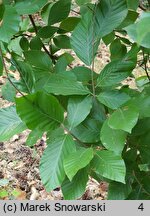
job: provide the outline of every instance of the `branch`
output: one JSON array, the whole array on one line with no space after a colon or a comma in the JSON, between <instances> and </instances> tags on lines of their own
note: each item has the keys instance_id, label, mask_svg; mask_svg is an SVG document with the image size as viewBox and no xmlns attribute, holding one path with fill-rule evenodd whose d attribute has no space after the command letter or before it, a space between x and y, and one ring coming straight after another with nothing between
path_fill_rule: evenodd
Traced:
<instances>
[{"instance_id":1,"label":"branch","mask_svg":"<svg viewBox=\"0 0 150 216\"><path fill-rule=\"evenodd\" d=\"M143 59L144 69L146 73L147 77L150 83L150 76L147 69L147 60L145 60L144 51L143 52Z\"/></svg>"},{"instance_id":2,"label":"branch","mask_svg":"<svg viewBox=\"0 0 150 216\"><path fill-rule=\"evenodd\" d=\"M19 35L15 35L10 39L12 40L21 36L25 36L30 38L31 37L33 36L26 34L21 34Z\"/></svg>"},{"instance_id":3,"label":"branch","mask_svg":"<svg viewBox=\"0 0 150 216\"><path fill-rule=\"evenodd\" d=\"M16 90L18 92L24 97L27 97L17 88L9 77L9 73L6 65L5 62L2 51L1 46L0 48L0 55L2 59L3 66L5 70L7 77L7 78L10 83Z\"/></svg>"},{"instance_id":4,"label":"branch","mask_svg":"<svg viewBox=\"0 0 150 216\"><path fill-rule=\"evenodd\" d=\"M56 58L52 55L50 53L47 49L43 42L42 41L42 46L44 50L48 55L54 62L55 63ZM33 15L29 15L29 18L32 24L36 34L36 36L38 31L36 25L32 16Z\"/></svg>"},{"instance_id":5,"label":"branch","mask_svg":"<svg viewBox=\"0 0 150 216\"><path fill-rule=\"evenodd\" d=\"M140 2L139 7L140 9L144 11L147 11L145 7L143 7L143 6Z\"/></svg>"},{"instance_id":6,"label":"branch","mask_svg":"<svg viewBox=\"0 0 150 216\"><path fill-rule=\"evenodd\" d=\"M76 11L72 9L70 10L78 15L80 15L80 12Z\"/></svg>"},{"instance_id":7,"label":"branch","mask_svg":"<svg viewBox=\"0 0 150 216\"><path fill-rule=\"evenodd\" d=\"M126 38L120 36L116 34L115 33L115 37L116 37L122 40L123 39L127 39L130 43L130 45L129 46L134 44Z\"/></svg>"}]
</instances>

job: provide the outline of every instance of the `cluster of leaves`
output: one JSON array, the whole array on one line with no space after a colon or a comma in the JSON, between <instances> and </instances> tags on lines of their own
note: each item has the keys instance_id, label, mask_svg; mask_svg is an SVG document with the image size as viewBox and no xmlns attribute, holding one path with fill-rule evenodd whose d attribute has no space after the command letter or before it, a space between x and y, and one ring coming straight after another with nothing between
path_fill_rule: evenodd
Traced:
<instances>
[{"instance_id":1,"label":"cluster of leaves","mask_svg":"<svg viewBox=\"0 0 150 216\"><path fill-rule=\"evenodd\" d=\"M89 0L78 0L74 2L70 0L49 1L45 0L13 0L2 0L0 4L0 44L1 48L0 67L0 74L4 72L8 79L2 90L3 98L14 103L14 105L0 110L0 141L6 141L15 134L19 133L27 128L32 130L25 144L31 147L46 133L47 139L47 146L40 161L40 176L45 187L49 192L60 185L65 199L77 199L84 193L89 176L99 181L104 180L109 183L108 199L150 199L150 108L150 81L148 65L150 50L150 12L143 12L140 16L137 11L139 0L98 0L93 3ZM102 41L110 48L110 61L99 73L95 73L94 61ZM85 66L72 67L73 57L70 53L72 49ZM133 71L138 64L145 69L145 75L135 79ZM123 84L128 76L135 80L135 88L131 88L128 84ZM15 71L19 72L19 79L14 78ZM9 72L6 66L10 65ZM17 90L19 92L15 98Z\"/></svg>"}]
</instances>

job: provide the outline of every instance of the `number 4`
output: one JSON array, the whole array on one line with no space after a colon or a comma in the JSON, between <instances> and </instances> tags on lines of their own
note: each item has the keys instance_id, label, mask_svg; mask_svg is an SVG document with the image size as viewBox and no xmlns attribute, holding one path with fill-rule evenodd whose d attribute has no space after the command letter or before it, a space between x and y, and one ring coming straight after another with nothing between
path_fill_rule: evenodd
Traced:
<instances>
[{"instance_id":1,"label":"number 4","mask_svg":"<svg viewBox=\"0 0 150 216\"><path fill-rule=\"evenodd\" d=\"M143 203L141 203L138 208L139 210L143 211L144 209Z\"/></svg>"}]
</instances>

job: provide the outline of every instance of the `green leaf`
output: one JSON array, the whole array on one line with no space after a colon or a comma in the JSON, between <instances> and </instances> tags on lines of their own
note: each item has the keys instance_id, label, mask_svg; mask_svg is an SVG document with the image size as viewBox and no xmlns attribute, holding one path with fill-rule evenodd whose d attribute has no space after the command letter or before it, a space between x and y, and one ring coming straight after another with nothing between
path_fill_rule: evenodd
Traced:
<instances>
[{"instance_id":1,"label":"green leaf","mask_svg":"<svg viewBox=\"0 0 150 216\"><path fill-rule=\"evenodd\" d=\"M150 133L148 132L144 134L139 137L138 137L137 141L138 147L138 149L140 153L141 158L143 163L150 163L150 146L149 142L150 138Z\"/></svg>"},{"instance_id":2,"label":"green leaf","mask_svg":"<svg viewBox=\"0 0 150 216\"><path fill-rule=\"evenodd\" d=\"M110 33L102 38L104 43L106 44L106 46L113 42L113 41L115 37L115 33L113 32Z\"/></svg>"},{"instance_id":3,"label":"green leaf","mask_svg":"<svg viewBox=\"0 0 150 216\"><path fill-rule=\"evenodd\" d=\"M96 34L97 34L99 38L101 38L107 35L120 25L126 16L128 11L127 8L126 0L121 0L123 1L117 0L110 0L104 1L106 0L101 0L97 7L96 6L95 20L96 28L95 26Z\"/></svg>"},{"instance_id":4,"label":"green leaf","mask_svg":"<svg viewBox=\"0 0 150 216\"><path fill-rule=\"evenodd\" d=\"M42 19L46 25L50 25L48 23L49 14L52 6L53 6L54 2L49 2L42 8L41 13L41 15Z\"/></svg>"},{"instance_id":5,"label":"green leaf","mask_svg":"<svg viewBox=\"0 0 150 216\"><path fill-rule=\"evenodd\" d=\"M64 71L60 70L58 71L54 71L57 73L56 76L57 77L64 78L68 79L67 78L71 81L76 81L76 78L74 74L69 72L70 71ZM55 75L54 73L53 75ZM51 75L52 75L52 74L51 73Z\"/></svg>"},{"instance_id":6,"label":"green leaf","mask_svg":"<svg viewBox=\"0 0 150 216\"><path fill-rule=\"evenodd\" d=\"M34 89L35 87L35 92L43 90L45 84L48 80L50 78L51 72L51 71L46 70L42 70L42 68L37 68L33 66L32 68L34 77L35 78L35 82Z\"/></svg>"},{"instance_id":7,"label":"green leaf","mask_svg":"<svg viewBox=\"0 0 150 216\"><path fill-rule=\"evenodd\" d=\"M19 31L19 26L20 18L15 9L15 8L9 5L5 5L5 9L2 20L0 26L0 41L2 41L8 43L13 35Z\"/></svg>"},{"instance_id":8,"label":"green leaf","mask_svg":"<svg viewBox=\"0 0 150 216\"><path fill-rule=\"evenodd\" d=\"M69 99L68 104L68 110L67 108L68 112L67 117L69 123L70 129L74 128L75 127L85 120L85 119L88 115L89 114L92 107L92 97L87 96L86 98L80 97L74 97Z\"/></svg>"},{"instance_id":9,"label":"green leaf","mask_svg":"<svg viewBox=\"0 0 150 216\"><path fill-rule=\"evenodd\" d=\"M22 50L27 51L29 48L29 42L27 38L26 37L22 37L20 41L20 48L21 46Z\"/></svg>"},{"instance_id":10,"label":"green leaf","mask_svg":"<svg viewBox=\"0 0 150 216\"><path fill-rule=\"evenodd\" d=\"M150 176L146 174L148 173L145 173L145 176L142 176L140 172L139 175L140 173L139 177L143 179L140 179L142 186L143 184L143 190L144 188L146 192L147 190L149 197L150 199L150 185L149 184L150 180Z\"/></svg>"},{"instance_id":11,"label":"green leaf","mask_svg":"<svg viewBox=\"0 0 150 216\"><path fill-rule=\"evenodd\" d=\"M98 39L95 43L96 37L96 36L93 25L94 25L93 20L93 13L90 12L92 11L90 11L85 14L85 15L81 20L74 30L72 34L71 41L71 45L76 54L86 65L90 66L95 56L99 44L99 40Z\"/></svg>"},{"instance_id":12,"label":"green leaf","mask_svg":"<svg viewBox=\"0 0 150 216\"><path fill-rule=\"evenodd\" d=\"M0 143L1 142L9 140L13 135L20 133L24 130L26 129L26 127L25 125L18 116L16 112L16 111L15 107L11 106L6 108L0 109L0 139Z\"/></svg>"},{"instance_id":13,"label":"green leaf","mask_svg":"<svg viewBox=\"0 0 150 216\"><path fill-rule=\"evenodd\" d=\"M54 129L59 126L59 124L63 121L64 117L64 111L63 109L56 98L43 92L38 92L34 94L31 94L25 97L17 98L16 101L17 111L22 120L25 122L29 129L33 130L33 129L37 128L42 131L46 131Z\"/></svg>"},{"instance_id":14,"label":"green leaf","mask_svg":"<svg viewBox=\"0 0 150 216\"><path fill-rule=\"evenodd\" d=\"M103 124L107 117L106 111L104 105L100 103L97 99L98 98L93 98L93 104L92 109L90 115L90 117L96 119L94 120L98 120L101 124Z\"/></svg>"},{"instance_id":15,"label":"green leaf","mask_svg":"<svg viewBox=\"0 0 150 216\"><path fill-rule=\"evenodd\" d=\"M119 25L118 29L121 29L126 27L134 23L138 17L139 15L140 14L135 11L129 10L128 9L128 13L126 17L121 24L122 25ZM131 0L130 2L132 2Z\"/></svg>"},{"instance_id":16,"label":"green leaf","mask_svg":"<svg viewBox=\"0 0 150 216\"><path fill-rule=\"evenodd\" d=\"M138 166L140 170L140 171L149 172L150 170L150 164L139 164Z\"/></svg>"},{"instance_id":17,"label":"green leaf","mask_svg":"<svg viewBox=\"0 0 150 216\"><path fill-rule=\"evenodd\" d=\"M145 85L149 83L149 80L147 76L141 76L137 78L136 78L135 82L136 80L136 84L139 90L143 90L144 88L144 86L147 86Z\"/></svg>"},{"instance_id":18,"label":"green leaf","mask_svg":"<svg viewBox=\"0 0 150 216\"><path fill-rule=\"evenodd\" d=\"M33 147L42 136L43 135L43 131L38 130L40 129L36 129L32 131L31 131L26 141L26 145L30 147Z\"/></svg>"},{"instance_id":19,"label":"green leaf","mask_svg":"<svg viewBox=\"0 0 150 216\"><path fill-rule=\"evenodd\" d=\"M133 41L137 43L141 46L148 48L150 48L150 12L143 12L140 18L137 23L131 25L125 28L125 29L127 32L129 36Z\"/></svg>"},{"instance_id":20,"label":"green leaf","mask_svg":"<svg viewBox=\"0 0 150 216\"><path fill-rule=\"evenodd\" d=\"M74 30L74 29L80 21L80 18L76 17L67 17L66 19L62 21L59 27L61 30L65 30L66 32L70 32Z\"/></svg>"},{"instance_id":21,"label":"green leaf","mask_svg":"<svg viewBox=\"0 0 150 216\"><path fill-rule=\"evenodd\" d=\"M41 159L40 166L40 175L43 183L47 191L50 191L56 188L61 185L65 178L65 173L63 165L64 160L68 155L74 151L75 151L75 144L71 136L67 135L66 134L61 136L58 134L57 138L54 140L48 140L48 145L44 152L44 153Z\"/></svg>"},{"instance_id":22,"label":"green leaf","mask_svg":"<svg viewBox=\"0 0 150 216\"><path fill-rule=\"evenodd\" d=\"M119 182L125 183L125 177L126 171L125 164L121 157L117 155L113 152L107 150L103 150L99 151L97 150L95 154L95 156L91 163L92 167L95 171L96 173L101 175L106 178Z\"/></svg>"},{"instance_id":23,"label":"green leaf","mask_svg":"<svg viewBox=\"0 0 150 216\"><path fill-rule=\"evenodd\" d=\"M28 31L30 23L30 20L28 16L25 16L27 17L23 17L25 18L21 20L20 25L20 31L24 32L22 31Z\"/></svg>"},{"instance_id":24,"label":"green leaf","mask_svg":"<svg viewBox=\"0 0 150 216\"><path fill-rule=\"evenodd\" d=\"M63 72L64 74L64 70L65 72L67 67L74 59L71 54L70 56L68 53L65 53L59 57L55 65L55 70L54 68L55 73L62 73ZM71 74L70 72L69 75Z\"/></svg>"},{"instance_id":25,"label":"green leaf","mask_svg":"<svg viewBox=\"0 0 150 216\"><path fill-rule=\"evenodd\" d=\"M33 14L39 11L47 2L47 0L29 0L27 1L21 0L17 1L16 0L15 7L16 9L18 14L22 15L27 14Z\"/></svg>"},{"instance_id":26,"label":"green leaf","mask_svg":"<svg viewBox=\"0 0 150 216\"><path fill-rule=\"evenodd\" d=\"M1 0L1 5L2 3L2 1L3 1L4 6L5 5L10 5L8 4L12 3L12 0L7 0Z\"/></svg>"},{"instance_id":27,"label":"green leaf","mask_svg":"<svg viewBox=\"0 0 150 216\"><path fill-rule=\"evenodd\" d=\"M37 34L40 38L44 38L45 39L50 38L57 32L58 28L53 26L45 26L41 28L40 28Z\"/></svg>"},{"instance_id":28,"label":"green leaf","mask_svg":"<svg viewBox=\"0 0 150 216\"><path fill-rule=\"evenodd\" d=\"M111 57L112 62L114 60L119 60L123 58L126 54L127 53L127 49L125 45L121 43L120 39L116 39L111 43L110 47ZM117 49L117 53L116 51Z\"/></svg>"},{"instance_id":29,"label":"green leaf","mask_svg":"<svg viewBox=\"0 0 150 216\"><path fill-rule=\"evenodd\" d=\"M9 81L8 81L4 84L6 85L3 85L1 90L3 98L6 100L10 101L11 102L15 102L16 90L15 89Z\"/></svg>"},{"instance_id":30,"label":"green leaf","mask_svg":"<svg viewBox=\"0 0 150 216\"><path fill-rule=\"evenodd\" d=\"M134 63L133 70L135 66L136 68L137 60L137 55L140 50L139 46L135 43L133 43L130 50L128 52L124 58L125 61L130 61L128 62L132 61Z\"/></svg>"},{"instance_id":31,"label":"green leaf","mask_svg":"<svg viewBox=\"0 0 150 216\"><path fill-rule=\"evenodd\" d=\"M19 37L14 38L11 40L10 41L8 45L8 48L10 53L14 53L20 56L22 56L23 51L20 45L21 36Z\"/></svg>"},{"instance_id":32,"label":"green leaf","mask_svg":"<svg viewBox=\"0 0 150 216\"><path fill-rule=\"evenodd\" d=\"M41 40L38 36L36 36L32 38L30 42L30 49L33 50L41 50L43 45L43 44Z\"/></svg>"},{"instance_id":33,"label":"green leaf","mask_svg":"<svg viewBox=\"0 0 150 216\"><path fill-rule=\"evenodd\" d=\"M126 45L127 45L131 46L132 44L130 40L126 38L122 37L120 37L120 40Z\"/></svg>"},{"instance_id":34,"label":"green leaf","mask_svg":"<svg viewBox=\"0 0 150 216\"><path fill-rule=\"evenodd\" d=\"M3 4L2 0L1 0L0 7L0 22L2 20L5 9L5 5Z\"/></svg>"},{"instance_id":35,"label":"green leaf","mask_svg":"<svg viewBox=\"0 0 150 216\"><path fill-rule=\"evenodd\" d=\"M64 53L59 57L65 57L69 65L70 64L74 61L74 58L72 54L66 52Z\"/></svg>"},{"instance_id":36,"label":"green leaf","mask_svg":"<svg viewBox=\"0 0 150 216\"><path fill-rule=\"evenodd\" d=\"M150 188L149 184L150 180L149 174L148 176L147 173L141 172L136 172L136 173L134 172L135 175L134 176L135 178L134 187L132 191L128 197L128 200L149 200L150 198ZM137 182L138 180L138 184Z\"/></svg>"},{"instance_id":37,"label":"green leaf","mask_svg":"<svg viewBox=\"0 0 150 216\"><path fill-rule=\"evenodd\" d=\"M100 87L106 87L118 84L119 83L130 75L131 71L133 70L135 66L134 62L130 61L122 60L123 61L116 60L118 61L113 61L105 66L103 70L100 73L97 81L97 85Z\"/></svg>"},{"instance_id":38,"label":"green leaf","mask_svg":"<svg viewBox=\"0 0 150 216\"><path fill-rule=\"evenodd\" d=\"M88 118L83 122L75 128L72 129L72 133L81 141L87 143L95 143L99 141L100 141L99 133L101 128L102 124L100 121L89 117L90 118Z\"/></svg>"},{"instance_id":39,"label":"green leaf","mask_svg":"<svg viewBox=\"0 0 150 216\"><path fill-rule=\"evenodd\" d=\"M123 105L124 104L131 99L130 96L129 96L125 93L118 90L113 90L115 91L107 91L100 93L97 97L98 100L103 104L108 107L112 109L117 109Z\"/></svg>"},{"instance_id":40,"label":"green leaf","mask_svg":"<svg viewBox=\"0 0 150 216\"><path fill-rule=\"evenodd\" d=\"M68 63L68 62L65 56L60 56L62 57L58 57L60 58L58 59L56 64L55 65L55 73L62 73L62 71L66 71L66 70Z\"/></svg>"},{"instance_id":41,"label":"green leaf","mask_svg":"<svg viewBox=\"0 0 150 216\"><path fill-rule=\"evenodd\" d=\"M140 136L146 134L144 133L149 133L150 131L150 118L141 118L143 119L139 119L138 122L134 128L133 128L132 132L132 136ZM144 131L143 129L144 127Z\"/></svg>"},{"instance_id":42,"label":"green leaf","mask_svg":"<svg viewBox=\"0 0 150 216\"><path fill-rule=\"evenodd\" d=\"M105 148L116 153L117 154L121 154L125 144L126 140L126 135L127 135L124 131L113 129L108 125L108 120L106 120L103 125L101 130L100 137L101 140L103 145L105 146Z\"/></svg>"},{"instance_id":43,"label":"green leaf","mask_svg":"<svg viewBox=\"0 0 150 216\"><path fill-rule=\"evenodd\" d=\"M0 77L3 73L3 64L1 56L0 57Z\"/></svg>"},{"instance_id":44,"label":"green leaf","mask_svg":"<svg viewBox=\"0 0 150 216\"><path fill-rule=\"evenodd\" d=\"M138 108L139 112L139 117L142 118L150 117L150 108L149 110L150 102L150 96L147 94L143 94L139 95L139 97L135 98L136 99L132 101L134 106L136 106Z\"/></svg>"},{"instance_id":45,"label":"green leaf","mask_svg":"<svg viewBox=\"0 0 150 216\"><path fill-rule=\"evenodd\" d=\"M142 118L146 117L150 117L150 112L149 108L150 102L150 96L144 96L141 101L143 104L139 104L139 108L138 106L140 113L140 117Z\"/></svg>"},{"instance_id":46,"label":"green leaf","mask_svg":"<svg viewBox=\"0 0 150 216\"><path fill-rule=\"evenodd\" d=\"M75 0L76 4L78 4L80 6L86 4L86 3L90 3L92 1L90 0Z\"/></svg>"},{"instance_id":47,"label":"green leaf","mask_svg":"<svg viewBox=\"0 0 150 216\"><path fill-rule=\"evenodd\" d=\"M0 198L2 198L2 199L9 196L8 190L7 192L5 189L1 189L3 190L0 190Z\"/></svg>"},{"instance_id":48,"label":"green leaf","mask_svg":"<svg viewBox=\"0 0 150 216\"><path fill-rule=\"evenodd\" d=\"M131 133L131 132L133 128L136 124L137 123L139 114L136 107L132 106L127 106L121 109L122 108L120 108L113 113L110 117L108 121L109 126L114 129L123 130L127 132Z\"/></svg>"},{"instance_id":49,"label":"green leaf","mask_svg":"<svg viewBox=\"0 0 150 216\"><path fill-rule=\"evenodd\" d=\"M86 189L86 185L88 180L88 175L87 168L84 168L80 170L75 176L72 180L71 182L66 178L61 187L63 194L64 198L67 200L74 200L80 198L84 193Z\"/></svg>"},{"instance_id":50,"label":"green leaf","mask_svg":"<svg viewBox=\"0 0 150 216\"><path fill-rule=\"evenodd\" d=\"M82 83L70 78L66 73L66 75L58 74L51 74L49 78L46 83L45 82L44 89L49 93L51 93L61 95L85 95L90 94L90 92L87 88L82 85Z\"/></svg>"},{"instance_id":51,"label":"green leaf","mask_svg":"<svg viewBox=\"0 0 150 216\"><path fill-rule=\"evenodd\" d=\"M139 5L139 0L134 0L130 1L132 0L127 0L127 5L129 9L133 10L137 10L137 9Z\"/></svg>"},{"instance_id":52,"label":"green leaf","mask_svg":"<svg viewBox=\"0 0 150 216\"><path fill-rule=\"evenodd\" d=\"M48 20L48 24L51 25L52 25L61 21L68 17L70 11L71 5L71 0L59 0L58 2L54 3L50 9L49 17Z\"/></svg>"},{"instance_id":53,"label":"green leaf","mask_svg":"<svg viewBox=\"0 0 150 216\"><path fill-rule=\"evenodd\" d=\"M128 183L124 184L117 182L111 182L109 185L108 196L108 200L125 200L128 196L131 193L132 189L131 185Z\"/></svg>"},{"instance_id":54,"label":"green leaf","mask_svg":"<svg viewBox=\"0 0 150 216\"><path fill-rule=\"evenodd\" d=\"M80 148L80 149L66 157L64 161L64 166L65 172L70 181L72 181L73 177L76 175L79 170L85 167L89 164L93 157L93 149L91 148Z\"/></svg>"},{"instance_id":55,"label":"green leaf","mask_svg":"<svg viewBox=\"0 0 150 216\"><path fill-rule=\"evenodd\" d=\"M130 168L129 172L131 175L131 171L135 168L134 165L135 167L135 162L137 158L137 149L134 149L132 148L130 149L125 152L123 152L124 156L123 154L124 158L125 161L127 166L128 166L127 169L127 171L130 166Z\"/></svg>"},{"instance_id":56,"label":"green leaf","mask_svg":"<svg viewBox=\"0 0 150 216\"><path fill-rule=\"evenodd\" d=\"M78 81L85 83L89 82L91 79L91 70L89 68L81 66L77 67L75 67L71 70L69 71L72 72L73 72L77 78ZM94 74L94 79L97 75L98 74Z\"/></svg>"},{"instance_id":57,"label":"green leaf","mask_svg":"<svg viewBox=\"0 0 150 216\"><path fill-rule=\"evenodd\" d=\"M24 54L27 61L28 62L35 67L39 69L42 69L43 72L43 70L47 71L50 71L52 66L52 61L48 55L46 53L39 50L32 50L30 51L25 51Z\"/></svg>"},{"instance_id":58,"label":"green leaf","mask_svg":"<svg viewBox=\"0 0 150 216\"><path fill-rule=\"evenodd\" d=\"M15 58L13 58L13 60L12 60L14 65L18 71L20 75L20 80L18 81L16 81L15 85L17 85L17 88L22 91L28 93L33 93L34 91L34 84L35 80L34 79L34 75L32 69L32 67L28 64L22 61L20 61Z\"/></svg>"},{"instance_id":59,"label":"green leaf","mask_svg":"<svg viewBox=\"0 0 150 216\"><path fill-rule=\"evenodd\" d=\"M93 12L94 11L94 7L95 9L97 4L96 4L89 3L85 5L81 5L80 9L80 13L82 17L88 12ZM96 2L95 1L95 3L96 3Z\"/></svg>"},{"instance_id":60,"label":"green leaf","mask_svg":"<svg viewBox=\"0 0 150 216\"><path fill-rule=\"evenodd\" d=\"M54 43L58 48L65 49L71 49L70 40L70 38L66 35L58 35L60 36L55 36L57 37L53 38Z\"/></svg>"}]
</instances>

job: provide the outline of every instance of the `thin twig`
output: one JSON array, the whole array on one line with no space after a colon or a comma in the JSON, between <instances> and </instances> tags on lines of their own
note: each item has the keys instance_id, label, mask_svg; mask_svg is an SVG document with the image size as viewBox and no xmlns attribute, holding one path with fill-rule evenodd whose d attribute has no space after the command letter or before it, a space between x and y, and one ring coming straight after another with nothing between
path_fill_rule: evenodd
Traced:
<instances>
[{"instance_id":1,"label":"thin twig","mask_svg":"<svg viewBox=\"0 0 150 216\"><path fill-rule=\"evenodd\" d=\"M56 60L54 56L52 55L51 54L46 47L42 41L42 46L44 50L53 61L55 62L55 60ZM33 15L29 15L29 18L32 24L36 34L36 36L38 31L36 25L32 16Z\"/></svg>"},{"instance_id":2,"label":"thin twig","mask_svg":"<svg viewBox=\"0 0 150 216\"><path fill-rule=\"evenodd\" d=\"M147 69L147 61L145 60L144 51L141 53L143 53L143 57L144 69L146 73L147 77L150 83L150 76Z\"/></svg>"},{"instance_id":3,"label":"thin twig","mask_svg":"<svg viewBox=\"0 0 150 216\"><path fill-rule=\"evenodd\" d=\"M10 39L12 40L19 37L24 36L29 37L29 38L33 36L26 34L21 34L19 35L15 35Z\"/></svg>"},{"instance_id":4,"label":"thin twig","mask_svg":"<svg viewBox=\"0 0 150 216\"><path fill-rule=\"evenodd\" d=\"M80 12L76 11L72 9L70 10L78 15L80 15Z\"/></svg>"},{"instance_id":5,"label":"thin twig","mask_svg":"<svg viewBox=\"0 0 150 216\"><path fill-rule=\"evenodd\" d=\"M26 96L17 88L9 77L9 73L6 65L5 62L2 51L1 46L0 48L0 55L2 60L3 66L5 70L7 77L7 78L10 83L16 90L18 92L24 97Z\"/></svg>"},{"instance_id":6,"label":"thin twig","mask_svg":"<svg viewBox=\"0 0 150 216\"><path fill-rule=\"evenodd\" d=\"M139 8L142 9L140 10L147 11L145 7L143 7L140 3Z\"/></svg>"},{"instance_id":7,"label":"thin twig","mask_svg":"<svg viewBox=\"0 0 150 216\"><path fill-rule=\"evenodd\" d=\"M74 69L73 68L70 63L68 66L70 69Z\"/></svg>"},{"instance_id":8,"label":"thin twig","mask_svg":"<svg viewBox=\"0 0 150 216\"><path fill-rule=\"evenodd\" d=\"M127 38L124 38L116 34L115 33L115 37L116 37L122 40L123 39L127 39L128 40ZM130 43L130 45L128 43L129 46L132 45L134 44L130 41L129 41Z\"/></svg>"},{"instance_id":9,"label":"thin twig","mask_svg":"<svg viewBox=\"0 0 150 216\"><path fill-rule=\"evenodd\" d=\"M36 34L37 34L38 31L33 18L32 15L29 15L29 18L34 29Z\"/></svg>"}]
</instances>

